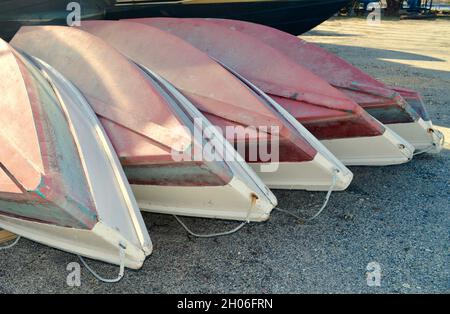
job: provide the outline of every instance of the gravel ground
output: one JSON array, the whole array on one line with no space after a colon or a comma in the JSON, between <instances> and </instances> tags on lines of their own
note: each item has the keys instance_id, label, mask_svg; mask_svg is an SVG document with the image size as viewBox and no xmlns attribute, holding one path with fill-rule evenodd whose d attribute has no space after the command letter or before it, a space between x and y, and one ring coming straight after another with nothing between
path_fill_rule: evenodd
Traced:
<instances>
[{"instance_id":1,"label":"gravel ground","mask_svg":"<svg viewBox=\"0 0 450 314\"><path fill-rule=\"evenodd\" d=\"M83 268L81 287L68 287L66 283L66 265L77 260L75 256L23 239L17 246L7 251L0 251L0 293L108 293L349 293L450 293L449 256L450 204L450 142L440 155L422 155L405 165L385 167L352 167L355 179L347 191L333 194L328 207L317 220L309 224L302 224L276 211L268 222L252 224L231 236L214 239L198 239L189 237L171 216L144 214L154 245L154 251L140 271L127 271L124 279L119 284L101 284ZM449 136L450 110L447 103L450 98L450 21L384 21L380 26L368 26L363 19L335 19L328 21L309 33L303 38L316 42L390 84L410 87L422 91L434 122ZM324 194L298 191L275 191L281 207L297 211L306 215L313 213L323 200ZM186 222L195 230L208 233L230 228L236 224L230 222L185 218ZM366 267L369 262L378 262L381 267L381 287L368 287L366 280ZM91 265L105 276L116 276L117 268L100 262L90 261Z\"/></svg>"}]
</instances>

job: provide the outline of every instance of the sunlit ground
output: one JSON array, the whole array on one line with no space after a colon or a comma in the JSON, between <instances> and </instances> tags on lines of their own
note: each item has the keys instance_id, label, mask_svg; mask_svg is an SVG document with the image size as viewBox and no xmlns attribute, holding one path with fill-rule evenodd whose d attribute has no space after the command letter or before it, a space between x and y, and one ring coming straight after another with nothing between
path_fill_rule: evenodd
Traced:
<instances>
[{"instance_id":1,"label":"sunlit ground","mask_svg":"<svg viewBox=\"0 0 450 314\"><path fill-rule=\"evenodd\" d=\"M313 30L301 36L305 40L316 43L331 52L336 54L380 80L389 85L401 86L419 91L423 96L425 105L431 116L433 123L445 136L444 149L450 150L450 24L450 18L431 20L405 20L381 19L381 24L369 24L365 18L334 18L320 25Z\"/></svg>"},{"instance_id":2,"label":"sunlit ground","mask_svg":"<svg viewBox=\"0 0 450 314\"><path fill-rule=\"evenodd\" d=\"M450 80L450 49L449 45L450 33L450 19L426 20L403 20L397 21L381 19L381 24L370 24L363 18L353 18L351 19L333 19L321 25L306 35L304 39L313 42L332 45L336 44L357 47L361 49L377 49L376 57L380 60L402 64L417 68L445 72L443 76Z\"/></svg>"}]
</instances>

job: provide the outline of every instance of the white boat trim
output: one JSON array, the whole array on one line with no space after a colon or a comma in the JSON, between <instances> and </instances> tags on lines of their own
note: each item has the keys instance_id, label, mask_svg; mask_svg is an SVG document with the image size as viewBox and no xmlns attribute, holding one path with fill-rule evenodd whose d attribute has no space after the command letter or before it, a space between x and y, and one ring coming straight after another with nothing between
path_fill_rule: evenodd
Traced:
<instances>
[{"instance_id":1,"label":"white boat trim","mask_svg":"<svg viewBox=\"0 0 450 314\"><path fill-rule=\"evenodd\" d=\"M197 108L172 85L163 78L144 66L138 65L158 86L162 93L167 93L172 99L177 100L177 105L182 107L191 117L203 119L203 126L208 127L215 135L209 140L219 147L225 147L225 156L234 156L234 160L223 160L235 176L226 186L177 186L133 185L132 187L139 205L143 210L161 213L223 219L246 220L247 215L251 221L262 221L268 218L272 209L277 205L276 197L247 164L243 158L237 153L233 147L211 124Z\"/></svg>"},{"instance_id":2,"label":"white boat trim","mask_svg":"<svg viewBox=\"0 0 450 314\"><path fill-rule=\"evenodd\" d=\"M253 190L248 187L248 185L237 177L235 177L225 186L166 186L144 185L131 185L141 209L149 212L188 216L244 221L247 220L257 222L264 221L268 219L274 206L271 202L252 199L251 194L255 195ZM202 194L201 198L197 197Z\"/></svg>"},{"instance_id":3,"label":"white boat trim","mask_svg":"<svg viewBox=\"0 0 450 314\"><path fill-rule=\"evenodd\" d=\"M334 164L330 163L324 156L317 154L313 160L308 162L285 162L279 163L278 168L276 172L264 172L260 171L261 167L265 163L251 163L250 165L258 174L270 188L277 189L284 189L289 190L293 189L313 191L328 191L333 183L333 177L336 176L336 182L333 191L341 191L347 189L353 178L352 172L340 172L334 173L335 169Z\"/></svg>"},{"instance_id":4,"label":"white boat trim","mask_svg":"<svg viewBox=\"0 0 450 314\"><path fill-rule=\"evenodd\" d=\"M107 136L95 114L79 91L74 86L55 70L44 62L22 52L23 61L33 64L47 82L53 89L69 125L74 138L97 211L98 221L92 230L63 227L39 222L31 221L0 215L0 227L35 241L73 253L115 264L120 265L119 245L125 246L125 258L124 262L127 267L137 269L141 267L145 257L152 252L152 244L138 207L117 157Z\"/></svg>"},{"instance_id":5,"label":"white boat trim","mask_svg":"<svg viewBox=\"0 0 450 314\"><path fill-rule=\"evenodd\" d=\"M405 163L411 160L413 156L414 148L412 145L388 128L385 131L381 136L344 138L329 140L322 140L321 142L340 160L347 166L380 166L400 164Z\"/></svg>"},{"instance_id":6,"label":"white boat trim","mask_svg":"<svg viewBox=\"0 0 450 314\"><path fill-rule=\"evenodd\" d=\"M317 176L328 176L329 180L328 188L331 186L334 176L337 175L337 182L335 190L338 190L345 186L344 190L351 182L353 178L352 172L310 132L287 111L259 88L237 72L221 62L212 58L240 80L262 100L264 101L269 109L275 112L278 116L282 118L312 146L318 152L313 161L303 163L317 163L319 164L313 166L309 164L303 167L307 169L313 168L320 169ZM256 169L261 169L261 165L257 164L252 164L252 168L256 171L263 181L271 188L277 187L283 189L304 189L314 191L329 190L323 188L322 184L316 185L313 173L309 173L303 177L301 173L296 170L296 167L290 166L294 172L289 179L289 172L284 172L284 167L278 171L271 173L262 172ZM290 184L297 180L299 184ZM312 182L311 186L307 186L307 182ZM279 163L287 166L289 163ZM301 163L294 163L301 167ZM291 182L285 185L282 182ZM327 175L323 172L329 171ZM280 177L277 179L277 172ZM274 185L273 182L280 182Z\"/></svg>"},{"instance_id":7,"label":"white boat trim","mask_svg":"<svg viewBox=\"0 0 450 314\"><path fill-rule=\"evenodd\" d=\"M82 94L74 85L48 64L38 58L32 57L34 62L38 65L42 72L54 87L54 90L60 100L61 105L65 111L73 131L74 136L77 140L82 161L84 165L86 176L91 186L92 193L97 206L99 219L118 230L125 232L125 229L134 229L134 234L129 234L130 237L135 237L140 241L135 244L140 245L142 249L150 254L152 250L152 244L142 217L119 160L106 133L96 115ZM101 188L105 182L116 183L117 195L112 195L101 189L102 194L96 193L94 185ZM111 207L116 205L116 202L123 205L127 209L128 217L117 217L112 215L112 211ZM100 155L94 153L95 148L89 147L78 140L79 136L83 136L85 143L91 144L89 139L96 138L96 144L103 149L104 154ZM78 125L86 124L86 119L90 123L91 129L87 126L74 129L74 125ZM66 101L77 99L77 106L68 106ZM131 219L131 227L123 225L127 218ZM111 198L119 196L120 194L124 200L111 200ZM113 212L116 216L119 212L119 208ZM95 154L96 158L88 158Z\"/></svg>"},{"instance_id":8,"label":"white boat trim","mask_svg":"<svg viewBox=\"0 0 450 314\"><path fill-rule=\"evenodd\" d=\"M214 132L214 137L209 140L217 142L217 147L223 147L226 149L225 156L235 156L236 159L227 164L232 170L235 173L239 176L245 177L249 176L255 188L259 190L276 206L277 202L276 198L260 179L252 170L241 156L237 153L232 145L223 137L221 133L216 130L209 121L190 101L169 82L156 73L145 67L142 67L169 90L174 98L176 98L183 107L193 117L203 118L204 122L204 125Z\"/></svg>"},{"instance_id":9,"label":"white boat trim","mask_svg":"<svg viewBox=\"0 0 450 314\"><path fill-rule=\"evenodd\" d=\"M425 150L430 153L439 153L442 149L442 138L440 138L438 134L429 130L435 130L431 121L424 121L421 117L418 121L409 123L405 123L387 124L387 126L406 140L412 144L417 152L423 151Z\"/></svg>"},{"instance_id":10,"label":"white boat trim","mask_svg":"<svg viewBox=\"0 0 450 314\"><path fill-rule=\"evenodd\" d=\"M101 222L97 223L92 230L86 230L62 227L54 225L36 222L1 215L0 218L0 227L11 232L32 240L64 251L94 259L117 265L121 263L118 243L122 243L126 246L125 255L125 266L134 269L140 269L146 257L146 253L142 250L138 248L132 243L126 241L120 233Z\"/></svg>"}]
</instances>

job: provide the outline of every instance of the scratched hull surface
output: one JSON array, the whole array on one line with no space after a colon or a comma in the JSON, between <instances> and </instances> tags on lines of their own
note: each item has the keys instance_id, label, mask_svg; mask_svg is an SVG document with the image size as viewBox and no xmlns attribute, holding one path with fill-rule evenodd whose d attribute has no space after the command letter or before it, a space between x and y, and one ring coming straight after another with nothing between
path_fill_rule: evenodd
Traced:
<instances>
[{"instance_id":1,"label":"scratched hull surface","mask_svg":"<svg viewBox=\"0 0 450 314\"><path fill-rule=\"evenodd\" d=\"M156 18L152 19L136 19L132 21L156 27L178 36L236 71L264 91L307 128L317 138L328 143L334 140L358 138L364 138L365 146L372 138L376 141L380 140L387 145L378 146L383 151L372 159L366 155L356 159L351 155L364 154L364 150L355 146L355 151L341 150L337 144L328 146L335 155L347 164L370 165L387 165L390 158L392 164L400 163L409 161L412 155L412 147L403 139L389 131L357 104L325 81L291 60L284 54L252 37L208 20L200 19L179 19ZM378 163L379 155L382 157Z\"/></svg>"},{"instance_id":2,"label":"scratched hull surface","mask_svg":"<svg viewBox=\"0 0 450 314\"><path fill-rule=\"evenodd\" d=\"M215 125L218 126L236 148L245 147L245 157L247 162L259 164L263 158L260 153L260 144L269 146L268 151L274 151L269 144L275 143L280 150L275 160L266 161L267 165L273 162L280 163L282 168L284 163L297 163L300 172L302 164L317 163L317 154L322 155L325 149L321 144L311 143L302 132L310 133L305 130L300 131L287 122L274 106L263 101L249 88L225 69L202 52L179 38L162 31L156 28L137 23L104 21L87 21L82 24L81 28L103 39L134 61L159 73L177 87ZM267 128L268 132L255 132L255 134L239 134L226 132L229 127L237 128L252 127L256 129ZM342 174L350 172L335 159L328 160L330 167L322 172L327 172L331 183L333 166L340 169ZM297 173L292 173L291 184L297 180L297 187L303 179L303 185L308 187L307 177ZM280 132L280 140L275 140L272 136L270 127L276 127ZM345 183L338 179L340 188L345 188L349 182L347 177ZM254 168L260 176L261 169Z\"/></svg>"},{"instance_id":3,"label":"scratched hull surface","mask_svg":"<svg viewBox=\"0 0 450 314\"><path fill-rule=\"evenodd\" d=\"M94 114L87 105L78 99L79 95L51 69L42 70L34 62L18 53L2 40L0 46L1 91L0 108L2 112L0 136L0 227L39 242L74 253L109 262L119 264L118 245L107 238L121 241L126 248L124 264L129 267L139 268L151 250L150 238L143 226L143 221L112 147Z\"/></svg>"},{"instance_id":4,"label":"scratched hull surface","mask_svg":"<svg viewBox=\"0 0 450 314\"><path fill-rule=\"evenodd\" d=\"M23 27L12 40L12 44L29 53L49 63L75 84L86 97L101 121L113 144L131 184L146 190L151 197L144 197L145 193L137 193L139 205L144 208L153 207L156 211L167 212L167 208L182 206L177 210L181 211L185 205L191 208L208 206L204 204L227 207L226 199L217 199L219 194L197 194L184 205L173 195L167 199L160 190L169 194L173 187L190 190L196 187L213 187L218 190L226 187L235 192L235 198L243 199L242 204L247 204L234 210L247 212L252 205L252 195L256 195L258 199L252 208L260 214L260 219L266 219L277 200L248 168L238 172L232 162L226 161L222 157L213 159L198 158L192 153L198 146L201 153L207 139L200 132L200 138L195 137L195 119L205 120L191 112L178 103L173 101L173 97L159 87L155 79L108 44L97 37L75 28L53 26ZM231 183L236 179L243 184L239 189ZM214 206L210 205L209 210L214 211ZM156 189L160 193L152 193ZM237 219L233 216L228 218Z\"/></svg>"},{"instance_id":5,"label":"scratched hull surface","mask_svg":"<svg viewBox=\"0 0 450 314\"><path fill-rule=\"evenodd\" d=\"M297 63L307 68L314 73L327 80L332 85L339 89L349 97L355 101L381 122L388 125L410 142L419 150L426 149L431 145L436 145L435 151L439 151L439 138L432 132L433 128L422 98L418 92L404 88L387 86L339 57L316 45L276 29L252 23L230 20L211 19L212 22L237 30L260 40L288 56ZM423 127L422 134L415 129ZM407 128L408 124L414 126Z\"/></svg>"}]
</instances>

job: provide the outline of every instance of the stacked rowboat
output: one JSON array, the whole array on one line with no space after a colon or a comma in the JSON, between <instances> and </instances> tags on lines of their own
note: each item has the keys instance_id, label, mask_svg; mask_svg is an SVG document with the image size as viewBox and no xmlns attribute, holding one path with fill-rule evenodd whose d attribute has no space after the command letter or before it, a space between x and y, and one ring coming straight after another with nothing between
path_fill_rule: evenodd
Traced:
<instances>
[{"instance_id":1,"label":"stacked rowboat","mask_svg":"<svg viewBox=\"0 0 450 314\"><path fill-rule=\"evenodd\" d=\"M433 126L419 93L406 88L390 87L320 47L273 28L242 21L214 19L148 18L116 21L84 21L80 27L42 26L22 27L9 44L0 40L0 124L0 228L41 243L83 256L138 270L152 250L151 240L139 210L174 215L184 225L178 215L236 220L244 223L266 221L277 204L277 199L270 189L290 189L328 192L345 190L351 183L354 174L346 166L385 166L409 162L417 153L439 153L443 137Z\"/></svg>"}]
</instances>

